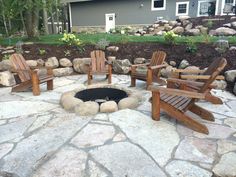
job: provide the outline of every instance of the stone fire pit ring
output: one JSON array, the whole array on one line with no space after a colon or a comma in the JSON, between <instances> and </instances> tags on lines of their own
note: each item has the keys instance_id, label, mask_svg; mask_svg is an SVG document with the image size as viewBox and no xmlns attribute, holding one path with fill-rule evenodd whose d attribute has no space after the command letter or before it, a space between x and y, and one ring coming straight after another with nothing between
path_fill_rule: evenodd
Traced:
<instances>
[{"instance_id":1,"label":"stone fire pit ring","mask_svg":"<svg viewBox=\"0 0 236 177\"><path fill-rule=\"evenodd\" d=\"M64 109L70 112L74 112L79 115L82 116L87 116L94 115L100 112L105 113L110 113L123 109L134 109L139 106L139 105L142 100L142 96L139 92L122 88L120 87L107 85L105 86L91 86L87 88L77 89L63 93L60 100L60 103ZM103 99L89 99L85 97L86 93L89 97L89 93L91 95L97 95L93 93L93 92L96 88L98 92L104 91L108 93L108 90L112 90L115 95L121 95L121 99L113 99L109 100ZM112 98L112 95L107 96ZM92 91L88 93L87 92L87 91Z\"/></svg>"}]
</instances>

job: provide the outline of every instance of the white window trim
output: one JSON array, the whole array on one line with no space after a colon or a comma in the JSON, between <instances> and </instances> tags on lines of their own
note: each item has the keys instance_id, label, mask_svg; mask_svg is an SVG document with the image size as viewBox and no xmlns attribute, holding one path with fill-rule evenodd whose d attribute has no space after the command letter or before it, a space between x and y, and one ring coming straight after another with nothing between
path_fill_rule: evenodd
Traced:
<instances>
[{"instance_id":1,"label":"white window trim","mask_svg":"<svg viewBox=\"0 0 236 177\"><path fill-rule=\"evenodd\" d=\"M209 16L207 15L200 15L200 3L203 2L211 2L215 0L199 0L198 3L197 16L198 17L205 16ZM219 14L218 13L219 1L220 0L216 0L216 6L215 15ZM223 9L222 10L223 12Z\"/></svg>"},{"instance_id":2,"label":"white window trim","mask_svg":"<svg viewBox=\"0 0 236 177\"><path fill-rule=\"evenodd\" d=\"M184 1L186 2L177 2L176 5L176 16L187 16L189 13L189 1ZM186 8L186 13L181 13L179 14L178 12L179 8L179 4L180 6L182 4L186 4L187 5Z\"/></svg>"},{"instance_id":3,"label":"white window trim","mask_svg":"<svg viewBox=\"0 0 236 177\"><path fill-rule=\"evenodd\" d=\"M225 4L225 0L223 0L222 3L221 11L221 15L225 15L227 14L223 12ZM236 0L234 0L233 3L234 6L235 4L235 2ZM229 15L234 15L234 13L230 13Z\"/></svg>"},{"instance_id":4,"label":"white window trim","mask_svg":"<svg viewBox=\"0 0 236 177\"><path fill-rule=\"evenodd\" d=\"M163 3L163 7L159 8L155 8L154 5L154 0L151 0L151 10L153 11L162 10L166 10L166 1L168 0L163 0L164 2Z\"/></svg>"}]
</instances>

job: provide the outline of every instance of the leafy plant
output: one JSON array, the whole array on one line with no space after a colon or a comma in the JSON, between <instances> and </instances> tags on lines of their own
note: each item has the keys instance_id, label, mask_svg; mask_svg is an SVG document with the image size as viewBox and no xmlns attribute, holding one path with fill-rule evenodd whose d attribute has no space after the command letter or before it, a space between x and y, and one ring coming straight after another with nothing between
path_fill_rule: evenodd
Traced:
<instances>
[{"instance_id":1,"label":"leafy plant","mask_svg":"<svg viewBox=\"0 0 236 177\"><path fill-rule=\"evenodd\" d=\"M98 42L96 45L97 50L98 49L105 50L107 46L108 47L110 43L110 42L105 39L102 39L99 41Z\"/></svg>"},{"instance_id":2,"label":"leafy plant","mask_svg":"<svg viewBox=\"0 0 236 177\"><path fill-rule=\"evenodd\" d=\"M206 44L209 44L210 42L210 35L206 33L204 33L203 36L204 40L202 41Z\"/></svg>"},{"instance_id":3,"label":"leafy plant","mask_svg":"<svg viewBox=\"0 0 236 177\"><path fill-rule=\"evenodd\" d=\"M210 30L213 26L213 21L212 20L208 20L206 24L206 28L207 26Z\"/></svg>"},{"instance_id":4,"label":"leafy plant","mask_svg":"<svg viewBox=\"0 0 236 177\"><path fill-rule=\"evenodd\" d=\"M64 53L65 56L70 56L71 55L71 51L69 50L65 50Z\"/></svg>"},{"instance_id":5,"label":"leafy plant","mask_svg":"<svg viewBox=\"0 0 236 177\"><path fill-rule=\"evenodd\" d=\"M10 59L10 55L8 54L7 54L3 56L2 60L9 60Z\"/></svg>"},{"instance_id":6,"label":"leafy plant","mask_svg":"<svg viewBox=\"0 0 236 177\"><path fill-rule=\"evenodd\" d=\"M70 33L66 33L66 32L62 35L64 36L60 39L59 40L70 46L72 45L79 46L81 45L81 43L80 39L75 36L75 34Z\"/></svg>"},{"instance_id":7,"label":"leafy plant","mask_svg":"<svg viewBox=\"0 0 236 177\"><path fill-rule=\"evenodd\" d=\"M191 53L196 53L198 48L197 49L196 41L192 39L189 39L187 43L186 50L186 52Z\"/></svg>"},{"instance_id":8,"label":"leafy plant","mask_svg":"<svg viewBox=\"0 0 236 177\"><path fill-rule=\"evenodd\" d=\"M39 54L41 55L45 55L47 53L45 49L39 49Z\"/></svg>"},{"instance_id":9,"label":"leafy plant","mask_svg":"<svg viewBox=\"0 0 236 177\"><path fill-rule=\"evenodd\" d=\"M166 43L172 45L176 43L176 38L179 36L172 31L167 31L169 32L164 32L164 39Z\"/></svg>"}]
</instances>

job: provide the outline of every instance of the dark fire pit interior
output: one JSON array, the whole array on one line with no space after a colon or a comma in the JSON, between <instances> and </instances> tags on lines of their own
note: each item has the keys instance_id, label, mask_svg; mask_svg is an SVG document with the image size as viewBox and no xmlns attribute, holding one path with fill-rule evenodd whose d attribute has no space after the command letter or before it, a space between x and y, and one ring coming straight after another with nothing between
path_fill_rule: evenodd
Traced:
<instances>
[{"instance_id":1,"label":"dark fire pit interior","mask_svg":"<svg viewBox=\"0 0 236 177\"><path fill-rule=\"evenodd\" d=\"M94 101L100 104L107 101L115 101L117 103L122 99L128 97L127 93L125 91L113 88L91 88L93 89L88 89L80 91L81 92L76 93L75 97L84 101Z\"/></svg>"}]
</instances>

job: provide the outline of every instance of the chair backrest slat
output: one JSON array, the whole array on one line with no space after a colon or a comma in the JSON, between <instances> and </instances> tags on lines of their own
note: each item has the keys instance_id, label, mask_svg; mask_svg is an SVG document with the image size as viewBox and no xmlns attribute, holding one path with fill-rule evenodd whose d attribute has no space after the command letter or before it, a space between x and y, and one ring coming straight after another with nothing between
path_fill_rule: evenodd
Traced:
<instances>
[{"instance_id":1,"label":"chair backrest slat","mask_svg":"<svg viewBox=\"0 0 236 177\"><path fill-rule=\"evenodd\" d=\"M154 66L163 64L163 61L164 63L166 57L166 53L163 51L157 51L153 53L150 63L150 66ZM162 69L157 69L153 71L153 76L158 77L160 74L160 70Z\"/></svg>"},{"instance_id":2,"label":"chair backrest slat","mask_svg":"<svg viewBox=\"0 0 236 177\"><path fill-rule=\"evenodd\" d=\"M23 82L27 81L31 79L30 72L30 68L27 64L24 58L21 54L14 54L10 56L10 60L15 70L16 70L21 81L22 82Z\"/></svg>"},{"instance_id":3,"label":"chair backrest slat","mask_svg":"<svg viewBox=\"0 0 236 177\"><path fill-rule=\"evenodd\" d=\"M96 51L92 51L91 54L91 59L92 71L97 71L95 72L104 71L105 69L105 61L106 61L105 57L105 53L103 51L99 50L94 50Z\"/></svg>"}]
</instances>

